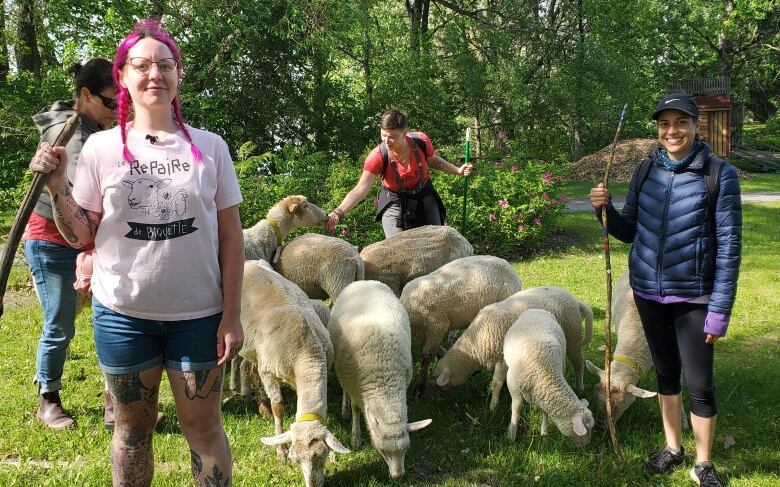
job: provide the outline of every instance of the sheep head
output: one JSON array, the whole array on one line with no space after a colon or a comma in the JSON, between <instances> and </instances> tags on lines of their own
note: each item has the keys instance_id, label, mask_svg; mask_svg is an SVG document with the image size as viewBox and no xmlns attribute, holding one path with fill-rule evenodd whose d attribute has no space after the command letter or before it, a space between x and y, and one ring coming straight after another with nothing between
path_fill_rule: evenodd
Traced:
<instances>
[{"instance_id":1,"label":"sheep head","mask_svg":"<svg viewBox=\"0 0 780 487\"><path fill-rule=\"evenodd\" d=\"M264 437L260 439L262 443L269 446L290 445L288 452L288 458L299 466L303 473L306 487L323 487L325 478L324 472L326 459L331 450L344 454L350 452L324 425L317 421L302 421L293 423L288 431L273 437Z\"/></svg>"},{"instance_id":2,"label":"sheep head","mask_svg":"<svg viewBox=\"0 0 780 487\"><path fill-rule=\"evenodd\" d=\"M588 402L585 398L579 401L583 408L572 416L571 423L571 432L567 435L574 441L575 445L582 447L586 446L590 441L591 437L591 432L595 423L595 421L591 412L588 408Z\"/></svg>"},{"instance_id":3,"label":"sheep head","mask_svg":"<svg viewBox=\"0 0 780 487\"><path fill-rule=\"evenodd\" d=\"M645 390L638 387L624 375L620 373L613 368L610 378L610 392L611 396L613 421L617 421L628 408L635 401L637 397L642 398L654 397L657 393ZM594 386L594 392L599 402L598 416L601 418L606 418L606 410L605 371L595 366L591 361L586 361L587 370L600 378L600 382Z\"/></svg>"},{"instance_id":4,"label":"sheep head","mask_svg":"<svg viewBox=\"0 0 780 487\"><path fill-rule=\"evenodd\" d=\"M328 220L328 216L323 209L309 202L305 196L301 195L295 195L284 198L281 202L284 210L290 217L294 228L318 226L324 226Z\"/></svg>"},{"instance_id":5,"label":"sheep head","mask_svg":"<svg viewBox=\"0 0 780 487\"><path fill-rule=\"evenodd\" d=\"M436 379L436 382L438 386L444 389L454 386L458 386L464 383L471 377L480 371L481 367L480 363L459 348L457 342L442 358L438 360L433 375Z\"/></svg>"},{"instance_id":6,"label":"sheep head","mask_svg":"<svg viewBox=\"0 0 780 487\"><path fill-rule=\"evenodd\" d=\"M409 433L422 429L431 424L432 420L428 419L410 423L403 422L392 424L381 424L377 419L369 410L365 410L366 423L368 427L372 444L379 452L388 466L390 475L392 479L400 479L405 474L404 461L406 452L410 445Z\"/></svg>"}]
</instances>

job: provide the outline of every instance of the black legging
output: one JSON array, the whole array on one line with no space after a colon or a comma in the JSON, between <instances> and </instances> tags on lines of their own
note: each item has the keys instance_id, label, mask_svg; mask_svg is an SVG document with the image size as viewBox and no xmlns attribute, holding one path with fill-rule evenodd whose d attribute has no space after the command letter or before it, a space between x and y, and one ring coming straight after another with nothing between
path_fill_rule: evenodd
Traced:
<instances>
[{"instance_id":1,"label":"black legging","mask_svg":"<svg viewBox=\"0 0 780 487\"><path fill-rule=\"evenodd\" d=\"M705 342L706 334L703 330L707 311L707 305L686 303L663 304L641 298L635 294L634 297L656 370L658 393L664 395L675 395L681 392L680 374L683 372L690 400L690 411L700 417L709 418L717 414L713 377L714 346Z\"/></svg>"}]
</instances>

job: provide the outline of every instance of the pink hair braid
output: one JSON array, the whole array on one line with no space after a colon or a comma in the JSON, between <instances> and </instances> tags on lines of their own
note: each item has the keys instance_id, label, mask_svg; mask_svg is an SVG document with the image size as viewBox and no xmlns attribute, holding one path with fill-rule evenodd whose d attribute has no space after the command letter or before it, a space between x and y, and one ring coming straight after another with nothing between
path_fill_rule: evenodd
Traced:
<instances>
[{"instance_id":1,"label":"pink hair braid","mask_svg":"<svg viewBox=\"0 0 780 487\"><path fill-rule=\"evenodd\" d=\"M191 151L192 155L196 162L201 163L203 159L202 154L198 147L194 143L190 134L184 122L183 118L181 114L179 100L177 95L172 102L173 107L176 121L186 136L191 145Z\"/></svg>"},{"instance_id":2,"label":"pink hair braid","mask_svg":"<svg viewBox=\"0 0 780 487\"><path fill-rule=\"evenodd\" d=\"M130 97L126 88L119 85L118 106L118 123L120 128L123 147L123 161L130 164L135 160L127 145L127 120L129 109Z\"/></svg>"}]
</instances>

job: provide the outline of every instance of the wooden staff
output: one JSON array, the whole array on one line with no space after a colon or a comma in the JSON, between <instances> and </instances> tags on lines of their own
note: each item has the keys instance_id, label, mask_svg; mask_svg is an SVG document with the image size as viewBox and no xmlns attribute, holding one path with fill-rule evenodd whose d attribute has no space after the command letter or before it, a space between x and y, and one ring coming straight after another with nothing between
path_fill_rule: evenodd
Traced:
<instances>
[{"instance_id":1,"label":"wooden staff","mask_svg":"<svg viewBox=\"0 0 780 487\"><path fill-rule=\"evenodd\" d=\"M4 307L2 302L6 291L7 283L17 248L25 227L47 181L49 173L33 172L32 182L17 213L9 234L7 244L4 250L0 267L0 318L3 314ZM78 114L74 114L67 120L52 146L66 146L80 125L80 119Z\"/></svg>"},{"instance_id":2,"label":"wooden staff","mask_svg":"<svg viewBox=\"0 0 780 487\"><path fill-rule=\"evenodd\" d=\"M619 463L623 462L616 434L612 413L611 390L611 312L612 290L612 274L610 256L610 249L607 216L607 204L603 204L602 209L603 241L604 248L606 275L606 291L605 328L605 346L604 357L607 422L613 450ZM606 190L608 182L610 169L625 118L627 103L622 109L611 152L607 165L603 183Z\"/></svg>"}]
</instances>

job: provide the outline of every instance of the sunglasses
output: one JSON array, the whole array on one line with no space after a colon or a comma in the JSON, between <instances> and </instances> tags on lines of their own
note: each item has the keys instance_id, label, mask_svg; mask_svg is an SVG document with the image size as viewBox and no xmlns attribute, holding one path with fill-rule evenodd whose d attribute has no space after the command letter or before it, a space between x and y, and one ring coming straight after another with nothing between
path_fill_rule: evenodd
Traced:
<instances>
[{"instance_id":1,"label":"sunglasses","mask_svg":"<svg viewBox=\"0 0 780 487\"><path fill-rule=\"evenodd\" d=\"M107 109L111 110L115 110L117 107L117 100L112 98L107 97L97 93L96 96L100 99L102 103Z\"/></svg>"}]
</instances>

